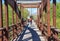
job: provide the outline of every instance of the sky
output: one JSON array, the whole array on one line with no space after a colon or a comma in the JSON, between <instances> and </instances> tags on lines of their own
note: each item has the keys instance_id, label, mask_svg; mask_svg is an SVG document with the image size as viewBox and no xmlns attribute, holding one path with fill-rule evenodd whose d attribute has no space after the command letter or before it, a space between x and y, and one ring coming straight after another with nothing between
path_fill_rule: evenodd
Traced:
<instances>
[{"instance_id":1,"label":"sky","mask_svg":"<svg viewBox=\"0 0 60 41\"><path fill-rule=\"evenodd\" d=\"M30 11L30 16L32 14L36 14L37 12L37 8L28 8L29 13ZM56 1L60 3L60 0L56 0ZM4 0L2 0L2 3L4 3ZM53 0L51 0L50 4L51 3L52 3ZM33 11L33 12L32 13L32 11Z\"/></svg>"},{"instance_id":2,"label":"sky","mask_svg":"<svg viewBox=\"0 0 60 41\"><path fill-rule=\"evenodd\" d=\"M32 14L36 14L37 12L37 8L28 8L29 13L30 11L30 16Z\"/></svg>"}]
</instances>

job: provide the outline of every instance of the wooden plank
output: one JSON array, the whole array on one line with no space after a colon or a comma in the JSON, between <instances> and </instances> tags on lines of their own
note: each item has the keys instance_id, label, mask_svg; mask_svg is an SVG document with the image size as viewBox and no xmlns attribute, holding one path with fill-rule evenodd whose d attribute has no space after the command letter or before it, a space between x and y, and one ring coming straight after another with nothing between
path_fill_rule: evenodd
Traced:
<instances>
[{"instance_id":1,"label":"wooden plank","mask_svg":"<svg viewBox=\"0 0 60 41\"><path fill-rule=\"evenodd\" d=\"M2 0L0 0L0 29L3 25L3 21L2 14ZM3 37L0 37L0 41L3 41ZM0 36L2 36L2 31L0 31Z\"/></svg>"},{"instance_id":2,"label":"wooden plank","mask_svg":"<svg viewBox=\"0 0 60 41\"><path fill-rule=\"evenodd\" d=\"M56 27L56 0L53 0L53 26Z\"/></svg>"},{"instance_id":3,"label":"wooden plank","mask_svg":"<svg viewBox=\"0 0 60 41\"><path fill-rule=\"evenodd\" d=\"M38 8L40 6L36 4L22 4L22 7L27 8Z\"/></svg>"},{"instance_id":4,"label":"wooden plank","mask_svg":"<svg viewBox=\"0 0 60 41\"><path fill-rule=\"evenodd\" d=\"M40 4L38 3L28 3L29 4L35 5L33 4ZM24 4L24 3L20 3L23 4ZM26 5L27 3L25 3Z\"/></svg>"},{"instance_id":5,"label":"wooden plank","mask_svg":"<svg viewBox=\"0 0 60 41\"><path fill-rule=\"evenodd\" d=\"M50 30L50 0L47 0L47 28L48 26L47 31L49 37L51 35Z\"/></svg>"}]
</instances>

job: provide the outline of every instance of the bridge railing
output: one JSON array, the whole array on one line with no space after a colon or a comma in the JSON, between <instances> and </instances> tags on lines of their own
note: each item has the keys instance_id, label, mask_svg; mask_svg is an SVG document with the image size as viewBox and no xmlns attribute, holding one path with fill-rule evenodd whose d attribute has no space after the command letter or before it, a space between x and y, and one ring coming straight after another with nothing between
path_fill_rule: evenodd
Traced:
<instances>
[{"instance_id":1,"label":"bridge railing","mask_svg":"<svg viewBox=\"0 0 60 41\"><path fill-rule=\"evenodd\" d=\"M50 27L51 32L51 36L49 38L47 31L47 24L43 24L43 29L42 34L45 35L48 40L49 41L53 40L54 41L60 41L59 35L58 34L60 33L60 29L58 29L52 26L50 26L51 28Z\"/></svg>"},{"instance_id":2,"label":"bridge railing","mask_svg":"<svg viewBox=\"0 0 60 41\"><path fill-rule=\"evenodd\" d=\"M4 5L5 12L2 8L3 8L2 4L3 6L2 0L0 0L0 41L11 41L16 38L21 31L22 31L23 27L21 27L21 12L18 8L17 4L15 0L4 0L4 3L5 7ZM12 17L11 15L12 20L10 20L12 23L10 27L9 25L9 11L8 13L9 10L7 9L11 9L7 7L9 6L8 5L11 7L12 11ZM3 10L5 13L3 16ZM3 20L3 19L5 15L5 20ZM2 22L5 21L5 23ZM5 26L2 25L5 24ZM16 19L16 23L15 21ZM15 13L14 14L14 12L15 12ZM16 15L15 16L15 14L16 14Z\"/></svg>"},{"instance_id":3,"label":"bridge railing","mask_svg":"<svg viewBox=\"0 0 60 41\"><path fill-rule=\"evenodd\" d=\"M60 30L56 28L56 0L53 0L53 16L52 19L53 19L53 26L50 25L50 1L49 0L42 0L42 3L41 3L40 14L39 15L40 15L40 19L38 23L38 26L39 28L42 32L46 36L48 41L60 41L60 39L58 38L59 36L58 34L60 33ZM46 12L43 14L44 11ZM43 10L45 10L43 11ZM47 25L46 25L47 24ZM54 27L53 27L54 26Z\"/></svg>"}]
</instances>

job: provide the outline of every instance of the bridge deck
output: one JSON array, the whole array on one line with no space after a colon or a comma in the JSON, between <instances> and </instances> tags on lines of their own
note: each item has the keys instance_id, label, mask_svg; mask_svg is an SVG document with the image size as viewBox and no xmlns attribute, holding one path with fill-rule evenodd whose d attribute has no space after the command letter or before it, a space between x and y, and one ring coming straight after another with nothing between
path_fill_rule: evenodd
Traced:
<instances>
[{"instance_id":1,"label":"bridge deck","mask_svg":"<svg viewBox=\"0 0 60 41\"><path fill-rule=\"evenodd\" d=\"M36 25L33 21L33 25L32 23L31 27L26 26L24 29L23 33L19 35L19 37L15 40L18 41L47 41L47 40L44 36L43 37L41 32L37 27Z\"/></svg>"}]
</instances>

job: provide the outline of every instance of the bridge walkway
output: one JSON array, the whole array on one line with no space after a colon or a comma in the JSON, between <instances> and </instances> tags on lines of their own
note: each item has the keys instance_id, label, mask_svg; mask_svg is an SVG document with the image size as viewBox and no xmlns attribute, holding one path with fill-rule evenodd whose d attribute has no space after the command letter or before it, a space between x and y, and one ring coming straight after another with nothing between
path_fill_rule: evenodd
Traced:
<instances>
[{"instance_id":1,"label":"bridge walkway","mask_svg":"<svg viewBox=\"0 0 60 41\"><path fill-rule=\"evenodd\" d=\"M17 41L47 41L46 37L43 36L42 33L39 29L34 21L33 20L32 24L29 25L24 27L24 31L20 34L16 40Z\"/></svg>"}]
</instances>

